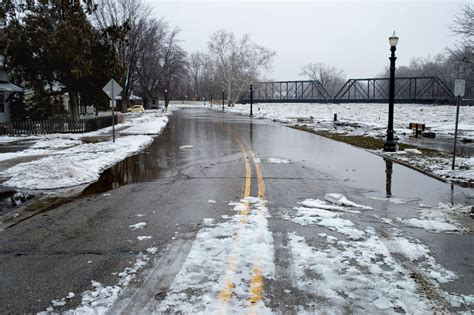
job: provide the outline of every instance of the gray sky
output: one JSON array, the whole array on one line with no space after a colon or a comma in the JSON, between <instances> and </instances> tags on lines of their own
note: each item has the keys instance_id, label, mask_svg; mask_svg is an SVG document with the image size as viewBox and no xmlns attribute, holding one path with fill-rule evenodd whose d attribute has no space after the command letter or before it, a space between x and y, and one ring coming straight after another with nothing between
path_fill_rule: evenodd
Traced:
<instances>
[{"instance_id":1,"label":"gray sky","mask_svg":"<svg viewBox=\"0 0 474 315\"><path fill-rule=\"evenodd\" d=\"M290 80L299 79L302 66L310 62L324 62L344 70L348 78L372 77L381 72L388 65L389 49L388 37L395 31L400 38L397 48L397 65L407 65L412 57L435 55L448 46L452 47L456 39L451 34L448 27L452 22L454 13L466 2L454 1L281 1L238 1L222 0L218 1L180 0L146 0L152 7L156 16L164 18L181 29L182 46L189 52L206 51L209 35L222 27L239 35L250 32L252 40L259 44L276 51L272 72L265 76L270 79L281 80Z\"/></svg>"}]
</instances>

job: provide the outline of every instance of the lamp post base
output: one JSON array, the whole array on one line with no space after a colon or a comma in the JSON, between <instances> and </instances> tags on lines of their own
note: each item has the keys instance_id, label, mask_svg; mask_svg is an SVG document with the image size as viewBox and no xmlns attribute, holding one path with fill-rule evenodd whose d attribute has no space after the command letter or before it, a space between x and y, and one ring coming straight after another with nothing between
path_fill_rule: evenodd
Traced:
<instances>
[{"instance_id":1,"label":"lamp post base","mask_svg":"<svg viewBox=\"0 0 474 315\"><path fill-rule=\"evenodd\" d=\"M392 140L386 140L384 144L384 146L383 151L388 152L396 152L397 150L398 145L397 145L396 141Z\"/></svg>"}]
</instances>

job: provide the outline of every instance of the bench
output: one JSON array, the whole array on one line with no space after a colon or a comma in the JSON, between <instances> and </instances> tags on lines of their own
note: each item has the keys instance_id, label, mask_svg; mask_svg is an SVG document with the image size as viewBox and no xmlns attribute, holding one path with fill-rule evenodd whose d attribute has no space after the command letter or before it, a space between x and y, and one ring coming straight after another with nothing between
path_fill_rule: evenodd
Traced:
<instances>
[{"instance_id":1,"label":"bench","mask_svg":"<svg viewBox=\"0 0 474 315\"><path fill-rule=\"evenodd\" d=\"M409 128L415 130L415 136L416 138L419 136L417 135L422 133L422 131L425 131L425 124L423 123L415 123L411 122L413 123L409 123Z\"/></svg>"}]
</instances>

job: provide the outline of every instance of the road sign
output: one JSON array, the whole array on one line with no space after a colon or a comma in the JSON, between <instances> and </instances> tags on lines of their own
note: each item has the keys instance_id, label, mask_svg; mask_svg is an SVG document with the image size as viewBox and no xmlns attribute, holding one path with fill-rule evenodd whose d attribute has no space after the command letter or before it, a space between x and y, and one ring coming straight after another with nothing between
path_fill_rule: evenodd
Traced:
<instances>
[{"instance_id":1,"label":"road sign","mask_svg":"<svg viewBox=\"0 0 474 315\"><path fill-rule=\"evenodd\" d=\"M111 79L103 88L103 90L107 95L110 99L114 100L116 96L117 96L121 93L122 89L122 87L113 79Z\"/></svg>"},{"instance_id":2,"label":"road sign","mask_svg":"<svg viewBox=\"0 0 474 315\"><path fill-rule=\"evenodd\" d=\"M460 80L459 79L455 80L454 96L457 97L463 97L465 93L465 80Z\"/></svg>"},{"instance_id":3,"label":"road sign","mask_svg":"<svg viewBox=\"0 0 474 315\"><path fill-rule=\"evenodd\" d=\"M111 100L112 114L112 136L114 144L115 142L115 115L114 110L115 104L115 100L116 96L118 96L122 90L122 87L113 79L112 79L104 86L103 90Z\"/></svg>"}]
</instances>

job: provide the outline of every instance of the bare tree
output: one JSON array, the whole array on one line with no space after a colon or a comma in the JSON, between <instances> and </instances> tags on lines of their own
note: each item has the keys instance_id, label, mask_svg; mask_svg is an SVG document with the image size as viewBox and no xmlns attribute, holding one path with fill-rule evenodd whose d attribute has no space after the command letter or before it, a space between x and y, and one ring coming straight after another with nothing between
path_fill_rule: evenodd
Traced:
<instances>
[{"instance_id":1,"label":"bare tree","mask_svg":"<svg viewBox=\"0 0 474 315\"><path fill-rule=\"evenodd\" d=\"M454 34L463 36L472 44L474 37L474 4L466 3L454 17L453 24L449 27Z\"/></svg>"},{"instance_id":2,"label":"bare tree","mask_svg":"<svg viewBox=\"0 0 474 315\"><path fill-rule=\"evenodd\" d=\"M141 36L141 51L139 51L139 55L137 69L137 85L144 102L145 108L149 108L151 100L157 98L159 93L159 86L161 71L160 59L163 53L163 43L166 38L168 25L162 20L150 19L147 23L144 31Z\"/></svg>"},{"instance_id":3,"label":"bare tree","mask_svg":"<svg viewBox=\"0 0 474 315\"><path fill-rule=\"evenodd\" d=\"M180 30L176 28L168 33L164 42L160 59L160 76L159 85L160 91L164 98L165 102L165 107L167 108L171 97L178 94L177 87L180 86L180 81L187 75L187 57L186 53L179 44L177 36Z\"/></svg>"},{"instance_id":4,"label":"bare tree","mask_svg":"<svg viewBox=\"0 0 474 315\"><path fill-rule=\"evenodd\" d=\"M219 30L212 35L208 44L210 58L214 66L216 79L222 90L227 90L227 97L230 105L236 102L239 98L241 93L245 91L250 83L254 80L257 80L262 71L270 68L272 60L275 55L275 52L252 42L248 33L239 39L236 39L234 33L224 30Z\"/></svg>"},{"instance_id":5,"label":"bare tree","mask_svg":"<svg viewBox=\"0 0 474 315\"><path fill-rule=\"evenodd\" d=\"M148 21L150 14L150 8L144 4L142 0L99 0L97 4L97 9L94 15L94 21L100 29L121 28L125 26L128 31L125 37L116 43L116 49L122 68L122 76L120 79L120 83L123 89L122 94L122 110L124 113L129 105L130 97L136 82L139 57L145 43L141 38L149 25Z\"/></svg>"},{"instance_id":6,"label":"bare tree","mask_svg":"<svg viewBox=\"0 0 474 315\"><path fill-rule=\"evenodd\" d=\"M336 67L322 63L309 63L302 68L300 75L304 76L311 80L319 81L326 89L331 96L335 96L336 94L344 84L346 80L344 72L342 70L338 70Z\"/></svg>"}]
</instances>

